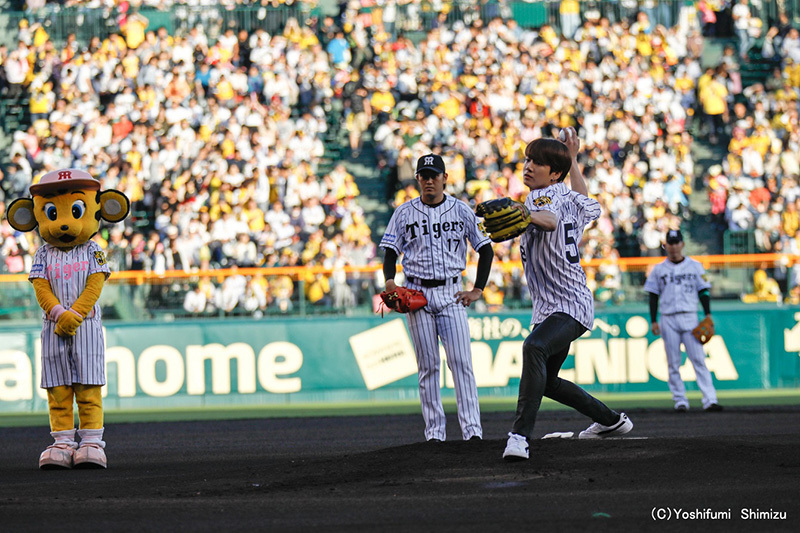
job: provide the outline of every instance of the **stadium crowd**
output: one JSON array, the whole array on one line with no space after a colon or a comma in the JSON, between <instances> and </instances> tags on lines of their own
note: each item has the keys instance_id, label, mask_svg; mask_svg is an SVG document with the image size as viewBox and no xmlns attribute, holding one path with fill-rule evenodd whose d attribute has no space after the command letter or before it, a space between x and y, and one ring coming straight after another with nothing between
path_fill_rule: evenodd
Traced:
<instances>
[{"instance_id":1,"label":"stadium crowd","mask_svg":"<svg viewBox=\"0 0 800 533\"><path fill-rule=\"evenodd\" d=\"M764 83L757 83L744 89L733 102L730 113L726 116L725 125L730 135L726 156L720 164L711 166L704 180L718 229L754 234L755 251L788 254L800 254L800 212L800 42L800 34L783 15L776 25L769 28L761 43L753 42L746 52L751 60L767 62L773 70ZM770 286L759 297L773 299L784 295L796 302L800 296L800 281L797 270L788 269L789 259L783 258L772 265L765 265L759 277L775 283L756 283L754 295L758 295L760 286Z\"/></svg>"},{"instance_id":2,"label":"stadium crowd","mask_svg":"<svg viewBox=\"0 0 800 533\"><path fill-rule=\"evenodd\" d=\"M29 97L32 127L16 135L11 160L0 176L0 210L47 170L74 165L98 176L104 187L123 190L133 201L133 217L96 236L116 269L156 272L260 266L323 266L336 269L333 275L303 274L304 295L298 295L298 279L290 276L229 276L219 287L208 277L187 292L183 303L188 313L288 310L303 296L312 304L345 308L370 300L382 280L345 273L345 267L376 264L374 238L358 203L359 189L342 162L320 173L325 150L321 136L341 123L347 128L352 155L357 157L365 141L374 143L381 175L388 180L394 206L416 195L413 177L415 158L428 151L440 152L448 163L448 192L473 205L494 196L525 197L520 175L522 150L528 141L568 125L578 128L585 145L581 161L593 194L603 205L603 217L585 233L584 259L602 258L603 266L587 271L598 301L619 299L621 279L616 259L621 255L660 255L663 232L690 216L687 197L694 183L693 131L706 131L713 142L724 142L729 124L736 123L748 139L758 127L757 118L769 118L762 128L787 132L784 147L797 142L797 80L792 78L792 32L772 35L772 48L786 85L742 91L734 58L704 72L700 66L703 38L694 6L686 6L673 26L654 25L646 9L618 22L586 13L563 34L550 25L525 31L510 19L447 23L446 6L417 45L397 28L396 1L351 2L341 3L341 15L301 25L293 18L277 33L228 27L212 40L201 25L172 36L126 8L118 34L80 44L74 36L58 47L40 25L21 25L16 49L0 49L4 97ZM527 297L515 242L495 246L497 267L484 295L491 309ZM40 241L35 234L15 234L4 220L0 229L0 251L4 272L25 272ZM149 296L152 306L168 305L171 291L155 285ZM708 189L733 187L735 180L709 179ZM735 156L723 164L727 176L735 175ZM779 192L790 187L791 180L775 175Z\"/></svg>"},{"instance_id":3,"label":"stadium crowd","mask_svg":"<svg viewBox=\"0 0 800 533\"><path fill-rule=\"evenodd\" d=\"M620 270L615 262L619 256L660 255L663 234L689 216L688 199L694 179L689 122L697 117L708 97L696 88L703 73L699 62L703 40L690 12L682 12L681 22L669 28L653 24L644 10L631 21L610 22L607 18L583 19L573 34L560 35L548 24L535 31L522 29L512 20L493 19L485 25L481 22L435 27L417 47L407 42L373 42L374 55L379 58L362 69L361 77L370 94L373 113L382 106L392 113L377 114L374 138L382 164L397 183L396 205L416 194L413 185L414 157L428 148L439 150L449 163L449 192L472 205L492 197L505 196L522 199L527 192L521 181L522 150L528 141L541 136L550 136L568 124L577 127L586 147L580 159L592 193L603 204L603 216L584 235L584 259L603 258L603 266L587 271L600 299L620 298ZM496 244L497 263L509 268L494 269L493 287L498 287L495 305L500 305L505 294L518 299L526 294L519 271L514 267L518 242ZM720 83L729 83L722 71Z\"/></svg>"}]
</instances>

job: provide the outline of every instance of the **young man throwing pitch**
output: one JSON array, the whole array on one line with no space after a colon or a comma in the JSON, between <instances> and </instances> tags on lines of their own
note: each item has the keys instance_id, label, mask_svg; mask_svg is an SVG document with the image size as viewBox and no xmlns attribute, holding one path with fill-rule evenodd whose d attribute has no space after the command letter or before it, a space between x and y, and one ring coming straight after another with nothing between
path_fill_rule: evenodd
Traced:
<instances>
[{"instance_id":1,"label":"young man throwing pitch","mask_svg":"<svg viewBox=\"0 0 800 533\"><path fill-rule=\"evenodd\" d=\"M600 216L600 204L587 196L587 188L576 159L580 143L573 128L562 130L561 140L538 138L527 145L523 170L524 184L531 189L524 206L508 199L494 200L478 205L477 214L485 218L484 226L494 241L502 241L521 233L520 249L532 306L531 332L523 344L523 364L516 415L502 458L511 461L529 459L529 440L532 434L543 395L574 408L595 422L580 434L580 438L604 438L628 433L634 425L624 413L617 413L573 383L558 377L558 373L568 354L571 342L593 327L594 313L592 292L588 289L585 274L580 264L579 246L585 226ZM515 228L510 232L507 223L510 217L508 207L521 215ZM571 190L563 183L568 174L570 178Z\"/></svg>"}]
</instances>

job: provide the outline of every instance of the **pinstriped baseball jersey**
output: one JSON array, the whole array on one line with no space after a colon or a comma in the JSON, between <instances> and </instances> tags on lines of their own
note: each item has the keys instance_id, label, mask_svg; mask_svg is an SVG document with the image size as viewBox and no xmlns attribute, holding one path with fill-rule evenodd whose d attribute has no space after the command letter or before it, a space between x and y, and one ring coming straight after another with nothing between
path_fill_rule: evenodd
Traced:
<instances>
[{"instance_id":1,"label":"pinstriped baseball jersey","mask_svg":"<svg viewBox=\"0 0 800 533\"><path fill-rule=\"evenodd\" d=\"M702 290L711 288L711 283L707 280L703 266L698 261L686 256L682 262L676 264L667 259L656 265L645 282L644 291L659 295L659 306L662 315L690 312L697 314L699 299L698 293Z\"/></svg>"},{"instance_id":2,"label":"pinstriped baseball jersey","mask_svg":"<svg viewBox=\"0 0 800 533\"><path fill-rule=\"evenodd\" d=\"M104 385L105 381L104 343L99 305L95 304L90 314L78 328L75 336L65 339L54 335L55 325L43 312L42 349L42 387L46 388L77 383L88 385ZM84 290L89 275L102 271L108 279L110 271L102 250L93 240L66 251L45 244L37 250L28 280L39 278L48 280L55 296L65 308L71 307Z\"/></svg>"},{"instance_id":3,"label":"pinstriped baseball jersey","mask_svg":"<svg viewBox=\"0 0 800 533\"><path fill-rule=\"evenodd\" d=\"M381 248L392 248L398 255L403 254L402 263L405 275L427 279L437 278L444 279L461 275L466 267L466 240L476 250L491 240L479 229L476 215L464 202L446 195L444 202L436 206L425 205L419 197L400 205L391 218L380 244Z\"/></svg>"},{"instance_id":4,"label":"pinstriped baseball jersey","mask_svg":"<svg viewBox=\"0 0 800 533\"><path fill-rule=\"evenodd\" d=\"M532 324L542 323L548 316L558 312L566 313L590 330L593 326L594 314L593 296L587 285L585 272L581 266L579 245L586 225L600 217L600 206L597 201L571 190L563 183L558 183L542 189L531 190L526 199L525 204L531 212L542 210L550 211L558 217L557 228L551 232L542 231L531 225L521 237L520 247L527 282L532 301Z\"/></svg>"}]
</instances>

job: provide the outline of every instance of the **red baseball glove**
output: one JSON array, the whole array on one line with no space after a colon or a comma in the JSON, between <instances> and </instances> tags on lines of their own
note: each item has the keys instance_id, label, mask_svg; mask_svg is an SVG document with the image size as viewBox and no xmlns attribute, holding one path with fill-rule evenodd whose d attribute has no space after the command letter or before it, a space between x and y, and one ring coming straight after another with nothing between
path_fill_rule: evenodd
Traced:
<instances>
[{"instance_id":1,"label":"red baseball glove","mask_svg":"<svg viewBox=\"0 0 800 533\"><path fill-rule=\"evenodd\" d=\"M380 296L386 306L395 311L402 313L414 312L423 307L428 303L424 295L421 291L399 286L393 290L380 292Z\"/></svg>"}]
</instances>

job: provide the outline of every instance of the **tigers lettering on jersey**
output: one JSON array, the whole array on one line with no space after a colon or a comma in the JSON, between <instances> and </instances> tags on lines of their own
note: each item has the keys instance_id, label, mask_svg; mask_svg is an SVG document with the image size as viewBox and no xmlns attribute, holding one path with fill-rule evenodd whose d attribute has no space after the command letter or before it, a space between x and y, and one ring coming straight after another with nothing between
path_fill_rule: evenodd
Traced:
<instances>
[{"instance_id":1,"label":"tigers lettering on jersey","mask_svg":"<svg viewBox=\"0 0 800 533\"><path fill-rule=\"evenodd\" d=\"M417 232L421 227L421 235L427 235L432 234L434 238L440 238L443 231L444 232L463 232L464 228L464 223L460 221L437 223L430 224L430 231L429 228L429 223L427 219L423 219L421 222L417 221L406 225L405 229L411 240L417 237Z\"/></svg>"},{"instance_id":2,"label":"tigers lettering on jersey","mask_svg":"<svg viewBox=\"0 0 800 533\"><path fill-rule=\"evenodd\" d=\"M660 276L659 277L662 284L672 283L673 284L679 285L687 281L691 281L693 288L696 283L699 276L696 273L692 272L690 273L683 273L679 274L671 273L666 273Z\"/></svg>"},{"instance_id":3,"label":"tigers lettering on jersey","mask_svg":"<svg viewBox=\"0 0 800 533\"><path fill-rule=\"evenodd\" d=\"M94 273L101 272L108 278L110 271L105 256L98 244L93 241L88 242L66 251L54 247L48 244L41 246L35 254L32 267L28 279L43 278L49 281L54 294L61 304L68 308L76 301L85 286L88 276ZM100 317L100 306L96 303L91 314Z\"/></svg>"},{"instance_id":4,"label":"tigers lettering on jersey","mask_svg":"<svg viewBox=\"0 0 800 533\"><path fill-rule=\"evenodd\" d=\"M644 290L660 296L660 310L663 315L696 311L699 300L698 291L710 288L711 285L701 264L688 256L678 263L673 263L667 259L656 265L645 282Z\"/></svg>"},{"instance_id":5,"label":"tigers lettering on jersey","mask_svg":"<svg viewBox=\"0 0 800 533\"><path fill-rule=\"evenodd\" d=\"M469 242L476 250L491 240L479 229L476 215L465 203L447 195L441 205L429 206L423 203L420 198L416 198L399 206L391 218L380 244L384 248L392 248L398 255L403 254L402 263L405 275L427 279L457 277L466 267L466 243Z\"/></svg>"},{"instance_id":6,"label":"tigers lettering on jersey","mask_svg":"<svg viewBox=\"0 0 800 533\"><path fill-rule=\"evenodd\" d=\"M60 264L60 263L51 264L47 266L47 277L52 280L54 280L62 278L66 280L70 279L74 273L88 270L89 261L75 261L77 262Z\"/></svg>"}]
</instances>

